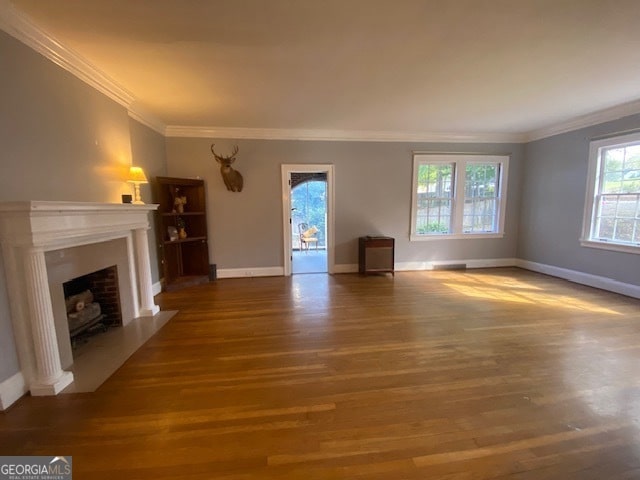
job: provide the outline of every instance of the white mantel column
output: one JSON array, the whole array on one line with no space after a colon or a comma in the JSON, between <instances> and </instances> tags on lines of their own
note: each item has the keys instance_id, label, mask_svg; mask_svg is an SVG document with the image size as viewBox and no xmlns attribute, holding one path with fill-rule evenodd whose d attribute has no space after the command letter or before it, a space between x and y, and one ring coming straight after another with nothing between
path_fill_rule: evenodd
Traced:
<instances>
[{"instance_id":1,"label":"white mantel column","mask_svg":"<svg viewBox=\"0 0 640 480\"><path fill-rule=\"evenodd\" d=\"M73 373L62 370L55 328L44 253L42 248L24 248L23 253L24 274L27 289L26 294L33 336L34 350L36 361L36 376L35 381L30 387L31 394L36 396L41 395L54 395L73 382Z\"/></svg>"},{"instance_id":2,"label":"white mantel column","mask_svg":"<svg viewBox=\"0 0 640 480\"><path fill-rule=\"evenodd\" d=\"M134 230L137 266L140 292L140 316L152 316L158 313L160 309L154 302L152 286L151 270L150 266L148 242L147 229L141 228Z\"/></svg>"}]
</instances>

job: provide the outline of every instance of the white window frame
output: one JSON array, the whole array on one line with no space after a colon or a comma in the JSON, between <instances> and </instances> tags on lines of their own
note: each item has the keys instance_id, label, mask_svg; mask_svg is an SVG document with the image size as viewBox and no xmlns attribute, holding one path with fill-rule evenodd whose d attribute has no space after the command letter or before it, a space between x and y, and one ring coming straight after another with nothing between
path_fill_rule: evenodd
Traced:
<instances>
[{"instance_id":1,"label":"white window frame","mask_svg":"<svg viewBox=\"0 0 640 480\"><path fill-rule=\"evenodd\" d=\"M509 161L510 155L458 154L415 153L413 157L411 220L410 241L424 241L462 239L503 238L504 234ZM417 189L418 185L418 169L421 164L436 164L434 163L454 164L453 187L454 193L452 197L451 228L451 233L418 234L416 231L417 225L418 199ZM464 187L466 166L474 163L486 164L495 163L499 164L497 203L497 232L463 232L463 222L465 191Z\"/></svg>"},{"instance_id":2,"label":"white window frame","mask_svg":"<svg viewBox=\"0 0 640 480\"><path fill-rule=\"evenodd\" d=\"M623 147L640 143L640 133L633 133L594 141L590 143L588 172L587 181L582 233L580 240L580 244L584 247L595 248L629 253L640 254L640 244L620 243L613 240L598 239L593 237L593 229L596 218L595 208L596 204L595 200L600 188L601 169L604 167L601 161L601 152L605 149L613 147Z\"/></svg>"}]
</instances>

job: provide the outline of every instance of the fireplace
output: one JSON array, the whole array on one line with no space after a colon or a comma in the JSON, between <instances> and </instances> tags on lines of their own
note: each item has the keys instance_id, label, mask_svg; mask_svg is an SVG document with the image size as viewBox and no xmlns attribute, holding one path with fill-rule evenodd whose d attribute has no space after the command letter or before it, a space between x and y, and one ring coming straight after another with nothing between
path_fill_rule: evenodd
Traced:
<instances>
[{"instance_id":1,"label":"fireplace","mask_svg":"<svg viewBox=\"0 0 640 480\"><path fill-rule=\"evenodd\" d=\"M108 327L120 326L122 322L117 272L117 265L112 266L69 280L63 284L67 320L72 348L75 348L79 341L99 332L106 332Z\"/></svg>"},{"instance_id":2,"label":"fireplace","mask_svg":"<svg viewBox=\"0 0 640 480\"><path fill-rule=\"evenodd\" d=\"M148 214L158 205L110 204L32 201L0 203L0 240L4 257L12 320L21 369L25 382L32 395L56 395L73 381L73 373L63 370L73 363L63 284L74 278L116 265L123 326L136 317L152 316L160 311L153 301L147 231L149 227Z\"/></svg>"}]
</instances>

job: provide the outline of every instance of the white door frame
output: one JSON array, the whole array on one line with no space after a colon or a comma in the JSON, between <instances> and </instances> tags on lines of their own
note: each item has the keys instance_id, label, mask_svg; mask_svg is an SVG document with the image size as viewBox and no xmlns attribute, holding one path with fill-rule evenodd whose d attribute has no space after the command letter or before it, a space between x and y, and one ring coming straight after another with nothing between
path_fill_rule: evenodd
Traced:
<instances>
[{"instance_id":1,"label":"white door frame","mask_svg":"<svg viewBox=\"0 0 640 480\"><path fill-rule=\"evenodd\" d=\"M291 173L298 173L311 172L326 173L327 179L327 195L326 202L327 214L326 237L327 259L327 269L329 274L333 274L335 270L335 251L334 242L335 238L334 229L335 220L334 207L334 166L329 164L281 164L282 178L283 222L284 266L284 276L290 276L292 272L292 249L291 200L290 196L291 190L290 182L291 178Z\"/></svg>"}]
</instances>

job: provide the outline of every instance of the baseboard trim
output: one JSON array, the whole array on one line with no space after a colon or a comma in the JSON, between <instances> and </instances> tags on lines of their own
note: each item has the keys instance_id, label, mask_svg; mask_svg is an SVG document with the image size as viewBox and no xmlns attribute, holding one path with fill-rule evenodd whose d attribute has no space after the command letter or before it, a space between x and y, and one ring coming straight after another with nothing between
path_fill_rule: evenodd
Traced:
<instances>
[{"instance_id":1,"label":"baseboard trim","mask_svg":"<svg viewBox=\"0 0 640 480\"><path fill-rule=\"evenodd\" d=\"M162 283L163 279L159 281L152 284L152 295L155 296L162 292Z\"/></svg>"},{"instance_id":2,"label":"baseboard trim","mask_svg":"<svg viewBox=\"0 0 640 480\"><path fill-rule=\"evenodd\" d=\"M220 269L217 270L217 278L221 279L224 278L259 277L274 276L284 276L284 267L259 267L257 268L242 268Z\"/></svg>"},{"instance_id":3,"label":"baseboard trim","mask_svg":"<svg viewBox=\"0 0 640 480\"><path fill-rule=\"evenodd\" d=\"M533 271L564 279L576 283L640 299L640 286L635 285L622 282L609 278L545 264L538 263L526 260L517 259L516 266L524 269Z\"/></svg>"},{"instance_id":4,"label":"baseboard trim","mask_svg":"<svg viewBox=\"0 0 640 480\"><path fill-rule=\"evenodd\" d=\"M20 398L28 392L28 389L24 377L20 371L11 377L0 383L0 410L5 410L8 408Z\"/></svg>"},{"instance_id":5,"label":"baseboard trim","mask_svg":"<svg viewBox=\"0 0 640 480\"><path fill-rule=\"evenodd\" d=\"M437 269L437 267L445 267L449 265L456 265L465 264L467 269L485 268L508 267L516 266L517 259L513 258L504 258L502 259L480 259L458 260L427 261L411 262L396 262L394 267L395 271L424 271ZM334 273L340 274L345 273L357 273L359 269L357 264L335 264Z\"/></svg>"},{"instance_id":6,"label":"baseboard trim","mask_svg":"<svg viewBox=\"0 0 640 480\"><path fill-rule=\"evenodd\" d=\"M396 262L394 270L398 272L407 271L428 271L452 265L465 264L467 269L495 268L508 267L517 267L560 278L577 283L640 299L640 286L625 283L609 278L581 272L515 258L499 258L493 259L441 260L436 261ZM277 276L284 276L284 267L262 267L260 268L242 268L218 269L217 278L231 278ZM358 273L358 264L336 264L333 273L337 274Z\"/></svg>"},{"instance_id":7,"label":"baseboard trim","mask_svg":"<svg viewBox=\"0 0 640 480\"><path fill-rule=\"evenodd\" d=\"M508 267L516 266L516 258L500 258L498 259L484 259L450 260L435 261L413 262L397 262L395 265L395 271L421 271L437 269L437 267L445 267L449 265L466 265L467 269L489 268Z\"/></svg>"},{"instance_id":8,"label":"baseboard trim","mask_svg":"<svg viewBox=\"0 0 640 480\"><path fill-rule=\"evenodd\" d=\"M334 274L355 273L359 272L358 271L358 265L356 264L337 264L335 265L334 266Z\"/></svg>"}]
</instances>

